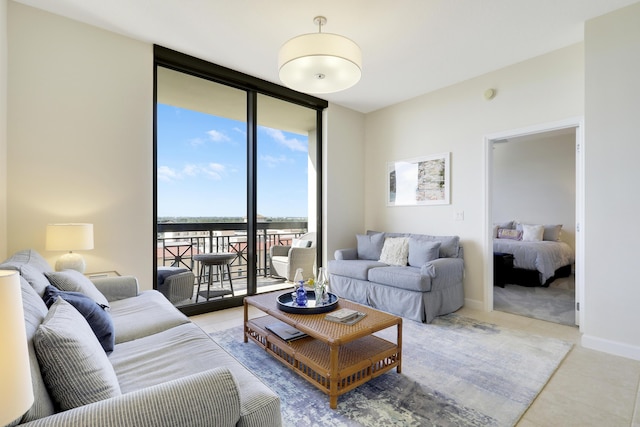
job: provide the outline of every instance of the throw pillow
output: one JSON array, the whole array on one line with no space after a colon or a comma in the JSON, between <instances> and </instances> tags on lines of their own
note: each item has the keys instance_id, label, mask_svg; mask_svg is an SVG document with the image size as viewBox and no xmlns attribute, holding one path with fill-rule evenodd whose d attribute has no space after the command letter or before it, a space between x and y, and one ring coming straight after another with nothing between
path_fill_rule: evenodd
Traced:
<instances>
[{"instance_id":1,"label":"throw pillow","mask_svg":"<svg viewBox=\"0 0 640 427\"><path fill-rule=\"evenodd\" d=\"M499 227L497 237L500 239L522 240L522 231L514 229L504 229L500 228Z\"/></svg>"},{"instance_id":2,"label":"throw pillow","mask_svg":"<svg viewBox=\"0 0 640 427\"><path fill-rule=\"evenodd\" d=\"M376 234L358 235L356 236L357 240L357 253L358 259L371 260L378 260L380 257L384 242L384 233L374 233Z\"/></svg>"},{"instance_id":3,"label":"throw pillow","mask_svg":"<svg viewBox=\"0 0 640 427\"><path fill-rule=\"evenodd\" d=\"M85 275L75 270L64 270L59 272L47 272L45 274L51 284L57 288L64 291L80 292L86 295L104 307L109 307L109 304L106 298Z\"/></svg>"},{"instance_id":4,"label":"throw pillow","mask_svg":"<svg viewBox=\"0 0 640 427\"><path fill-rule=\"evenodd\" d=\"M413 238L409 238L408 257L408 262L410 266L417 267L421 267L430 261L438 259L439 255L439 251L441 244L440 242L429 241Z\"/></svg>"},{"instance_id":5,"label":"throw pillow","mask_svg":"<svg viewBox=\"0 0 640 427\"><path fill-rule=\"evenodd\" d=\"M43 298L48 308L52 306L58 298L62 298L73 306L86 320L106 353L112 352L115 345L115 334L113 322L110 314L93 300L87 296L78 292L62 291L50 285L45 290Z\"/></svg>"},{"instance_id":6,"label":"throw pillow","mask_svg":"<svg viewBox=\"0 0 640 427\"><path fill-rule=\"evenodd\" d=\"M115 372L107 356L86 321L76 309L62 298L58 298L37 330L34 336L34 345L44 381L53 398L58 404L61 410L66 410L122 395Z\"/></svg>"},{"instance_id":7,"label":"throw pillow","mask_svg":"<svg viewBox=\"0 0 640 427\"><path fill-rule=\"evenodd\" d=\"M522 224L522 241L542 241L544 230L544 225L536 225Z\"/></svg>"},{"instance_id":8,"label":"throw pillow","mask_svg":"<svg viewBox=\"0 0 640 427\"><path fill-rule=\"evenodd\" d=\"M405 266L407 265L409 248L409 238L403 237L398 237L394 238L386 238L382 249L379 261L389 265Z\"/></svg>"},{"instance_id":9,"label":"throw pillow","mask_svg":"<svg viewBox=\"0 0 640 427\"><path fill-rule=\"evenodd\" d=\"M561 224L559 225L545 225L544 227L543 240L548 241L559 241L561 233L562 226Z\"/></svg>"},{"instance_id":10,"label":"throw pillow","mask_svg":"<svg viewBox=\"0 0 640 427\"><path fill-rule=\"evenodd\" d=\"M312 241L308 240L298 239L294 239L293 238L291 247L302 248L307 248L311 247L312 243Z\"/></svg>"}]
</instances>

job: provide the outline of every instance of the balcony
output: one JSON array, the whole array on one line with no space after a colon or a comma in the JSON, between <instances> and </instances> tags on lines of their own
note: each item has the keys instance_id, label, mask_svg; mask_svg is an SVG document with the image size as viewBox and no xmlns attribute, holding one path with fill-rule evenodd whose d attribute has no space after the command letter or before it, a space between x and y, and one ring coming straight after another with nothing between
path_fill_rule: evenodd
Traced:
<instances>
[{"instance_id":1,"label":"balcony","mask_svg":"<svg viewBox=\"0 0 640 427\"><path fill-rule=\"evenodd\" d=\"M247 224L243 222L218 222L214 223L157 223L157 245L156 254L158 267L167 266L184 268L192 271L196 277L193 288L192 299L174 303L178 306L194 304L200 270L198 262L193 260L194 254L231 252L237 256L230 265L231 276L235 295L246 295L247 291L248 269ZM257 264L256 268L258 293L287 288L293 286L281 278L271 277L270 271L269 248L275 245L290 245L293 239L305 233L308 225L306 221L298 221L282 222L257 222ZM219 281L218 271L214 268L211 272L215 286ZM206 290L206 274L202 279L202 290ZM199 297L198 302L205 302L206 298ZM226 294L217 298L226 298Z\"/></svg>"}]
</instances>

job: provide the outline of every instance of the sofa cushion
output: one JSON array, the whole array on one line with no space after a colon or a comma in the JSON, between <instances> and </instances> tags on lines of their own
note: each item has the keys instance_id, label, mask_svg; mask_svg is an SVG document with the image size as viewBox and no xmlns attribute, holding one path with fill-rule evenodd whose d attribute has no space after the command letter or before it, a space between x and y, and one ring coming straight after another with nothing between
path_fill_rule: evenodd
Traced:
<instances>
[{"instance_id":1,"label":"sofa cushion","mask_svg":"<svg viewBox=\"0 0 640 427\"><path fill-rule=\"evenodd\" d=\"M153 290L140 292L137 296L111 302L110 312L114 324L116 344L151 335L182 324L189 322L188 318L174 307L160 292Z\"/></svg>"},{"instance_id":2,"label":"sofa cushion","mask_svg":"<svg viewBox=\"0 0 640 427\"><path fill-rule=\"evenodd\" d=\"M32 249L28 249L26 250L22 250L15 253L9 258L5 262L13 262L23 264L27 264L33 267L38 271L42 273L53 271L51 267L47 261L36 251Z\"/></svg>"},{"instance_id":3,"label":"sofa cushion","mask_svg":"<svg viewBox=\"0 0 640 427\"><path fill-rule=\"evenodd\" d=\"M37 329L34 340L37 357L41 367L44 381L61 410L66 410L120 395L121 393L117 378L108 358L85 319L74 307L59 297L49 310L43 322Z\"/></svg>"},{"instance_id":4,"label":"sofa cushion","mask_svg":"<svg viewBox=\"0 0 640 427\"><path fill-rule=\"evenodd\" d=\"M23 306L28 348L30 363L31 377L34 396L34 402L30 409L22 417L21 422L28 422L54 414L55 410L53 402L48 392L41 374L40 366L37 359L34 344L34 336L38 327L42 323L48 312L47 307L42 299L24 277L21 277L22 302Z\"/></svg>"},{"instance_id":5,"label":"sofa cushion","mask_svg":"<svg viewBox=\"0 0 640 427\"><path fill-rule=\"evenodd\" d=\"M110 314L104 308L97 304L94 300L83 294L78 292L62 291L50 285L45 290L43 298L48 308L52 306L58 298L62 298L73 306L85 318L105 352L109 353L113 350L115 343L115 335L113 323Z\"/></svg>"},{"instance_id":6,"label":"sofa cushion","mask_svg":"<svg viewBox=\"0 0 640 427\"><path fill-rule=\"evenodd\" d=\"M374 233L376 234L356 235L357 243L357 249L358 259L367 260L379 260L384 243L385 237L384 233Z\"/></svg>"},{"instance_id":7,"label":"sofa cushion","mask_svg":"<svg viewBox=\"0 0 640 427\"><path fill-rule=\"evenodd\" d=\"M441 243L439 251L439 258L445 258L458 257L459 251L459 236L436 236L421 234L411 234L410 237L421 240L432 241L436 241Z\"/></svg>"},{"instance_id":8,"label":"sofa cushion","mask_svg":"<svg viewBox=\"0 0 640 427\"><path fill-rule=\"evenodd\" d=\"M330 274L333 274L363 280L367 280L368 276L368 272L371 268L380 267L386 267L386 264L378 261L366 260L330 260L328 266L328 270Z\"/></svg>"},{"instance_id":9,"label":"sofa cushion","mask_svg":"<svg viewBox=\"0 0 640 427\"><path fill-rule=\"evenodd\" d=\"M385 239L379 261L389 265L406 266L407 264L409 248L408 243L409 239L405 237L392 238L388 237Z\"/></svg>"},{"instance_id":10,"label":"sofa cushion","mask_svg":"<svg viewBox=\"0 0 640 427\"><path fill-rule=\"evenodd\" d=\"M5 270L17 270L23 278L25 278L30 285L37 293L41 298L44 293L44 289L50 284L44 273L40 271L32 265L15 261L8 261L0 265L0 269Z\"/></svg>"},{"instance_id":11,"label":"sofa cushion","mask_svg":"<svg viewBox=\"0 0 640 427\"><path fill-rule=\"evenodd\" d=\"M64 291L79 292L86 295L104 307L109 307L109 303L106 298L95 286L91 281L91 280L78 271L72 270L64 270L59 272L46 272L45 274L50 283L57 288Z\"/></svg>"},{"instance_id":12,"label":"sofa cushion","mask_svg":"<svg viewBox=\"0 0 640 427\"><path fill-rule=\"evenodd\" d=\"M428 262L438 258L441 242L432 241L428 241L411 237L409 240L408 265L415 267L420 267L424 265Z\"/></svg>"},{"instance_id":13,"label":"sofa cushion","mask_svg":"<svg viewBox=\"0 0 640 427\"><path fill-rule=\"evenodd\" d=\"M386 266L388 267L371 268L368 273L368 281L402 289L421 292L427 292L431 290L431 277L427 275L423 275L420 268L405 266L406 267Z\"/></svg>"},{"instance_id":14,"label":"sofa cushion","mask_svg":"<svg viewBox=\"0 0 640 427\"><path fill-rule=\"evenodd\" d=\"M192 322L156 334L116 345L114 352L109 357L120 382L123 394L161 383L218 367L228 368L238 385L241 407L241 417L250 418L259 414L261 409L279 407L279 399L266 385ZM273 425L263 419L262 422L254 425ZM242 419L238 425L248 425ZM240 334L238 340L243 339Z\"/></svg>"}]
</instances>

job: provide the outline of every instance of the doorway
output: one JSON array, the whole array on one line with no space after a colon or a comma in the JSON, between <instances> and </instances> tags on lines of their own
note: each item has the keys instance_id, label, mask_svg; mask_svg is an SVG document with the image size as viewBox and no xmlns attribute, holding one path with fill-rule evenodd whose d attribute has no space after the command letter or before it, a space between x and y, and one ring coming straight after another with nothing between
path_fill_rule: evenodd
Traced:
<instances>
[{"instance_id":1,"label":"doorway","mask_svg":"<svg viewBox=\"0 0 640 427\"><path fill-rule=\"evenodd\" d=\"M567 120L497 133L485 137L486 159L486 175L487 237L485 250L487 263L485 286L486 307L489 311L498 310L559 323L579 325L584 312L584 306L581 302L583 279L583 250L580 226L583 222L583 147L582 119ZM558 273L555 280L546 280L545 266L537 269L534 265L529 272L518 268L513 270L512 250L503 248L509 241L495 239L499 252L507 253L505 264L494 262L495 225L516 228L516 223L533 224L563 224L559 245L573 250L576 268L562 269L562 274ZM533 287L521 286L533 284L523 279L523 274L533 273L535 278L539 276L548 287L537 286ZM509 276L512 283L502 288L503 282L494 288L494 277L502 278L505 271L517 273ZM523 267L521 242L517 242L519 254L515 267Z\"/></svg>"}]
</instances>

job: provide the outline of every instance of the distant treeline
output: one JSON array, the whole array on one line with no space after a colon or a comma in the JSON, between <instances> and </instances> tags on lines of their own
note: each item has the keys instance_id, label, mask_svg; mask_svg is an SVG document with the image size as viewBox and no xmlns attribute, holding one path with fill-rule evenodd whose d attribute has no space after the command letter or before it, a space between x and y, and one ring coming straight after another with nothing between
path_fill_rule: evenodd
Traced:
<instances>
[{"instance_id":1,"label":"distant treeline","mask_svg":"<svg viewBox=\"0 0 640 427\"><path fill-rule=\"evenodd\" d=\"M244 217L158 217L158 223L229 223L242 222L246 221ZM307 221L307 218L299 217L265 217L263 218L259 218L258 221L275 222Z\"/></svg>"}]
</instances>

